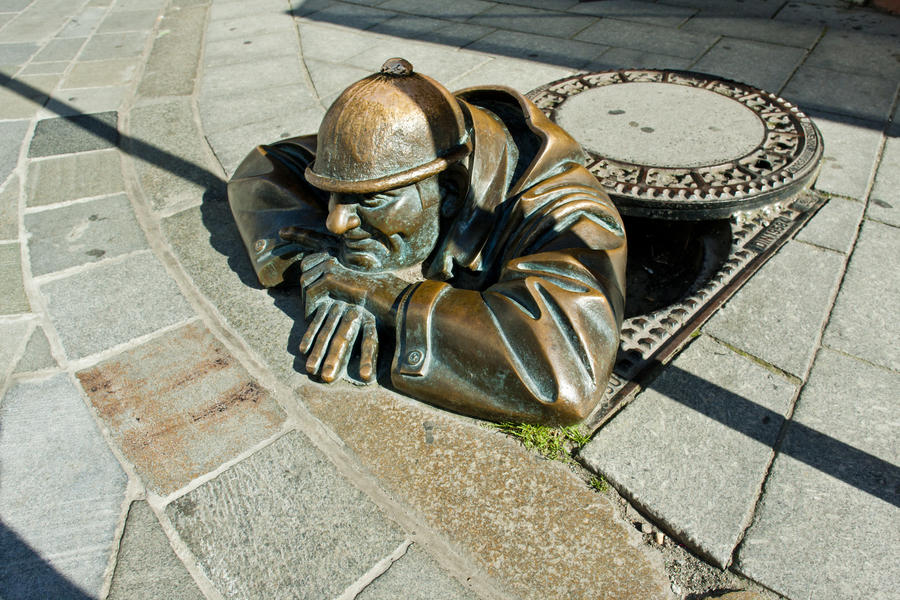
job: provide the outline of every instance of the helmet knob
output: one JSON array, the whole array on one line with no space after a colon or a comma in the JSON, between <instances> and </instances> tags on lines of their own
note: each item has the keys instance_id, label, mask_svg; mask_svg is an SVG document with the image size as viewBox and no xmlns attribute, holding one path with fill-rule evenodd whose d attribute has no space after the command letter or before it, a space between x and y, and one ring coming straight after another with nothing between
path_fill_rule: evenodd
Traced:
<instances>
[{"instance_id":1,"label":"helmet knob","mask_svg":"<svg viewBox=\"0 0 900 600\"><path fill-rule=\"evenodd\" d=\"M397 57L393 57L385 61L381 69L381 73L383 74L401 77L411 75L413 72L413 65L405 59Z\"/></svg>"}]
</instances>

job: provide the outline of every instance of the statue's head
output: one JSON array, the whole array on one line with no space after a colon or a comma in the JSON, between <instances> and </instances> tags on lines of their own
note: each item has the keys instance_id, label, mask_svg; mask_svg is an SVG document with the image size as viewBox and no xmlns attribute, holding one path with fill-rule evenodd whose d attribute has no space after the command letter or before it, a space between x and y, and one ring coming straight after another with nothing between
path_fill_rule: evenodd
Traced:
<instances>
[{"instance_id":1,"label":"statue's head","mask_svg":"<svg viewBox=\"0 0 900 600\"><path fill-rule=\"evenodd\" d=\"M353 84L342 93L328 110L319 129L316 160L306 171L306 178L313 185L330 193L328 229L342 238L340 260L349 266L367 270L392 270L414 265L426 259L436 244L439 234L444 174L470 152L469 138L462 109L451 93L434 80L414 72L408 61L396 58L387 60L380 72Z\"/></svg>"}]
</instances>

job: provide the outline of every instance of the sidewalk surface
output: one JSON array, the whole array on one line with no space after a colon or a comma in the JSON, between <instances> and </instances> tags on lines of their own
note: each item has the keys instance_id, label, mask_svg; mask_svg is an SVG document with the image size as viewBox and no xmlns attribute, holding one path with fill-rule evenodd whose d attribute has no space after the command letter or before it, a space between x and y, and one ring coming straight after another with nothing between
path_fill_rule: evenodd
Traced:
<instances>
[{"instance_id":1,"label":"sidewalk surface","mask_svg":"<svg viewBox=\"0 0 900 600\"><path fill-rule=\"evenodd\" d=\"M534 598L681 598L701 591L752 590L748 597L895 599L900 586L900 318L900 132L897 97L900 80L900 18L833 0L668 0L661 2L546 0L0 0L0 598ZM594 491L569 464L545 460L499 432L382 389L316 385L298 371L297 345L303 329L297 292L259 289L231 219L223 184L253 145L316 130L327 106L346 85L375 71L390 56L402 56L450 88L503 83L523 92L578 71L649 67L691 69L739 80L781 95L814 117L824 136L826 158L814 188L831 197L825 207L728 302L651 385L596 434L578 458L618 490ZM705 560L714 583L689 582L675 560L680 543ZM646 518L665 534L662 548L633 526Z\"/></svg>"}]
</instances>

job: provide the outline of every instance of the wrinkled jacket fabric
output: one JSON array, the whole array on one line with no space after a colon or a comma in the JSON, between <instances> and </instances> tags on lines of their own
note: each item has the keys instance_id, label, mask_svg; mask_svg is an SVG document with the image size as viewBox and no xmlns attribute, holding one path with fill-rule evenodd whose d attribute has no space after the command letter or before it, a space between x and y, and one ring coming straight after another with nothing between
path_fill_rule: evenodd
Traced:
<instances>
[{"instance_id":1,"label":"wrinkled jacket fabric","mask_svg":"<svg viewBox=\"0 0 900 600\"><path fill-rule=\"evenodd\" d=\"M585 418L602 398L617 351L624 304L626 245L621 219L610 200L584 166L580 146L519 93L505 88L472 88L456 93L473 133L473 151L464 161L471 183L461 207L443 231L425 270L428 279L410 286L401 297L396 320L396 343L390 371L393 386L410 396L460 412L500 420L569 424ZM301 168L314 157L315 137L309 136L275 144L276 151L257 150L244 161L229 184L229 199L244 240L262 282L274 286L297 256L287 258L277 239L278 227L296 224L323 232L328 197L303 182ZM281 153L286 151L297 164L289 166Z\"/></svg>"}]
</instances>

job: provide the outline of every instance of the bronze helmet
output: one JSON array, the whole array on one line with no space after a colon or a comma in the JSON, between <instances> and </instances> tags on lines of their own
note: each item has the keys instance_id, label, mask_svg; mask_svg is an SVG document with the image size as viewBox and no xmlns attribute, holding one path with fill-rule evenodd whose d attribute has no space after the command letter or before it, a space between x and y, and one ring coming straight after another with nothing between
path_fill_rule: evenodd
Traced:
<instances>
[{"instance_id":1,"label":"bronze helmet","mask_svg":"<svg viewBox=\"0 0 900 600\"><path fill-rule=\"evenodd\" d=\"M412 64L401 58L392 58L385 62L380 72L352 84L336 99L327 112L319 129L315 163L306 169L306 178L313 186L328 191L347 193L366 194L408 185L437 174L466 155L470 149L464 117L458 100L444 87L429 77L413 72Z\"/></svg>"}]
</instances>

